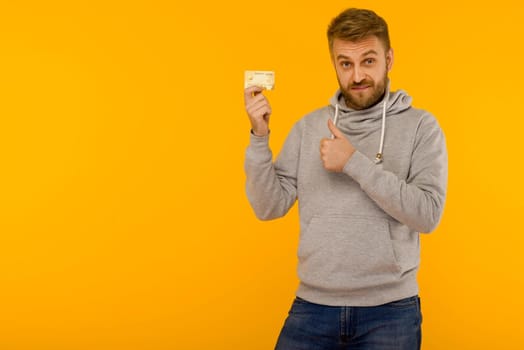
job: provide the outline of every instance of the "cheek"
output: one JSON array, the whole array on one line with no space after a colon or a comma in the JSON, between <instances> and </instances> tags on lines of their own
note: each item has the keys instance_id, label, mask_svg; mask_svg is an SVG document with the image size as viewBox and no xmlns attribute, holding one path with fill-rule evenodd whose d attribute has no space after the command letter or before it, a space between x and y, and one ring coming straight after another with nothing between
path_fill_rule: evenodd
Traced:
<instances>
[{"instance_id":1,"label":"cheek","mask_svg":"<svg viewBox=\"0 0 524 350\"><path fill-rule=\"evenodd\" d=\"M385 67L382 69L378 69L374 71L373 72L371 76L373 77L373 79L375 82L383 80L384 78L387 74L387 68Z\"/></svg>"}]
</instances>

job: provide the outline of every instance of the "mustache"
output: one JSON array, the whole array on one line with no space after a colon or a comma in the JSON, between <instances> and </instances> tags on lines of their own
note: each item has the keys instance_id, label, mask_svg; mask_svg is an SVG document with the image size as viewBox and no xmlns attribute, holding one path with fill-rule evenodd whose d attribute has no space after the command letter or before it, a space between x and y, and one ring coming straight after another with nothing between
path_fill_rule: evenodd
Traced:
<instances>
[{"instance_id":1,"label":"mustache","mask_svg":"<svg viewBox=\"0 0 524 350\"><path fill-rule=\"evenodd\" d=\"M367 86L374 86L374 85L373 81L369 80L363 80L363 81L356 83L355 82L348 84L348 88L356 87Z\"/></svg>"}]
</instances>

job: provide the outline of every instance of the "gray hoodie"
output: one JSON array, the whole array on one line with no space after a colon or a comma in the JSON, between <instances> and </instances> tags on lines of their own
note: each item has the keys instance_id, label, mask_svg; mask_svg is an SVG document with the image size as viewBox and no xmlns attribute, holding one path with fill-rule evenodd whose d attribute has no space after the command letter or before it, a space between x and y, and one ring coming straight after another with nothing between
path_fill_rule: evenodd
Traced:
<instances>
[{"instance_id":1,"label":"gray hoodie","mask_svg":"<svg viewBox=\"0 0 524 350\"><path fill-rule=\"evenodd\" d=\"M386 109L386 121L382 163L376 164L374 160L380 145L383 106L382 101L366 110L354 110L347 107L339 90L331 100L331 105L314 111L297 122L292 129L276 161L272 162L272 153L268 146L268 137L250 136L250 144L246 152L245 164L247 197L258 218L268 220L284 216L298 198L299 203L300 235L298 254L298 274L300 281L297 296L314 303L338 306L374 306L416 295L418 291L416 276L419 265L419 232L429 232L435 229L440 219L444 204L447 182L447 154L444 135L435 118L428 112L411 107L411 98L403 90L390 93ZM331 136L326 121L334 117L336 104L338 108L337 126L348 138L356 150L345 166L342 173L327 172L323 167L319 151L321 139Z\"/></svg>"}]
</instances>

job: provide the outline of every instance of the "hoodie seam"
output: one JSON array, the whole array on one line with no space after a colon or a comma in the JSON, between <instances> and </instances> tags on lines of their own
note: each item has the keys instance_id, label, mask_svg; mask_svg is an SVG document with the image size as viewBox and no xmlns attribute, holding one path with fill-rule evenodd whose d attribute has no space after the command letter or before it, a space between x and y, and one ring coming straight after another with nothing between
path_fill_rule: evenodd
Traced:
<instances>
[{"instance_id":1,"label":"hoodie seam","mask_svg":"<svg viewBox=\"0 0 524 350\"><path fill-rule=\"evenodd\" d=\"M410 178L411 174L411 165L413 161L414 154L416 141L418 137L421 126L425 116L429 113L425 111L423 111L419 117L415 131L413 134L411 142L410 164L409 170L406 176L406 180Z\"/></svg>"}]
</instances>

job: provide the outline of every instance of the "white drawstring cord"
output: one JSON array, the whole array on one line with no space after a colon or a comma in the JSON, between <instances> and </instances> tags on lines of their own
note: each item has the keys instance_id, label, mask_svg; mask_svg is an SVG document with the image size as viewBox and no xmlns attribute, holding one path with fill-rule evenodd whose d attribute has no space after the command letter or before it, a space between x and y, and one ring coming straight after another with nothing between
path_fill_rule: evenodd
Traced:
<instances>
[{"instance_id":1,"label":"white drawstring cord","mask_svg":"<svg viewBox=\"0 0 524 350\"><path fill-rule=\"evenodd\" d=\"M335 113L333 121L333 122L336 127L338 116L339 107L338 103L335 106ZM332 139L336 138L335 137L332 133L331 138Z\"/></svg>"},{"instance_id":2,"label":"white drawstring cord","mask_svg":"<svg viewBox=\"0 0 524 350\"><path fill-rule=\"evenodd\" d=\"M388 88L383 102L382 120L381 133L379 151L376 156L375 161L374 159L375 164L379 164L382 162L383 154L383 148L385 133L386 112L387 105L389 97L389 90Z\"/></svg>"}]
</instances>

